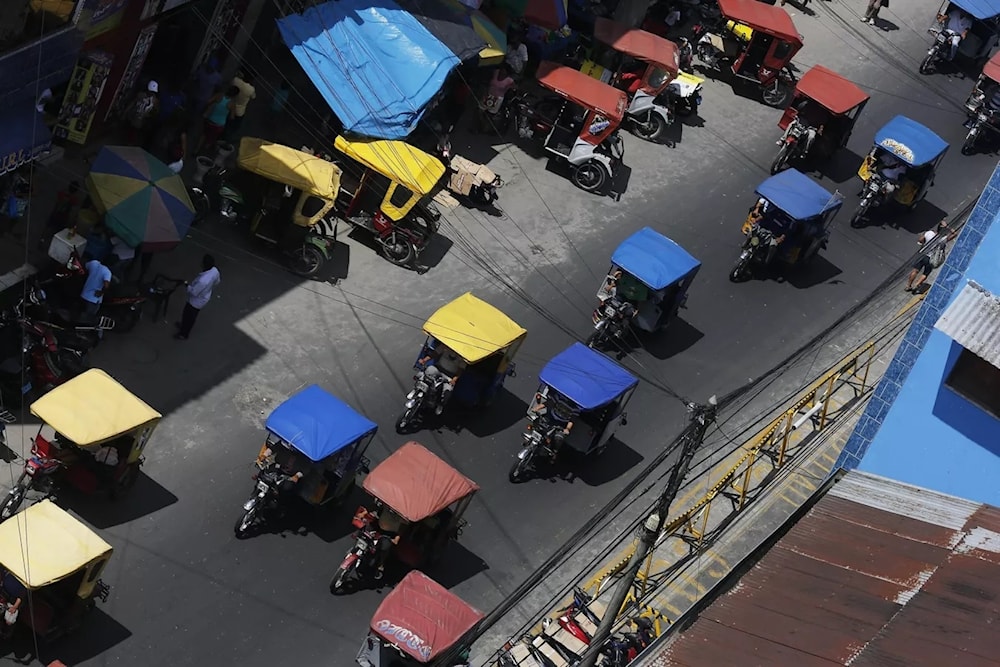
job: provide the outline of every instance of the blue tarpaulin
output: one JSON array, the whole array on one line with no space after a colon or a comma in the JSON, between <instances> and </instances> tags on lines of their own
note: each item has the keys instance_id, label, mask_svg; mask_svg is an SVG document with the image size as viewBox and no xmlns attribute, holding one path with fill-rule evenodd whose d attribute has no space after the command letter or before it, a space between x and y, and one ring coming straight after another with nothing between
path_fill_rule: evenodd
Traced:
<instances>
[{"instance_id":1,"label":"blue tarpaulin","mask_svg":"<svg viewBox=\"0 0 1000 667\"><path fill-rule=\"evenodd\" d=\"M659 290L677 281L698 270L701 263L675 242L646 226L629 237L619 245L612 256L613 263L653 290Z\"/></svg>"},{"instance_id":2,"label":"blue tarpaulin","mask_svg":"<svg viewBox=\"0 0 1000 667\"><path fill-rule=\"evenodd\" d=\"M365 435L376 430L376 424L355 411L349 406L316 385L311 385L288 399L276 408L265 421L265 428L313 461L320 461L352 444Z\"/></svg>"},{"instance_id":3,"label":"blue tarpaulin","mask_svg":"<svg viewBox=\"0 0 1000 667\"><path fill-rule=\"evenodd\" d=\"M603 354L577 342L550 360L540 373L540 380L572 401L583 410L590 410L606 405L636 385L639 381L620 366Z\"/></svg>"},{"instance_id":4,"label":"blue tarpaulin","mask_svg":"<svg viewBox=\"0 0 1000 667\"><path fill-rule=\"evenodd\" d=\"M843 202L842 198L835 196L804 174L795 169L787 169L763 182L756 190L757 194L762 197L794 219L803 220L820 215L829 210L840 206Z\"/></svg>"},{"instance_id":5,"label":"blue tarpaulin","mask_svg":"<svg viewBox=\"0 0 1000 667\"><path fill-rule=\"evenodd\" d=\"M890 152L910 166L921 166L934 160L948 148L948 144L932 131L921 124L901 114L891 120L876 133L875 144Z\"/></svg>"},{"instance_id":6,"label":"blue tarpaulin","mask_svg":"<svg viewBox=\"0 0 1000 667\"><path fill-rule=\"evenodd\" d=\"M32 160L51 146L51 134L42 117L29 99L14 107L0 111L0 170L0 174L4 174Z\"/></svg>"},{"instance_id":7,"label":"blue tarpaulin","mask_svg":"<svg viewBox=\"0 0 1000 667\"><path fill-rule=\"evenodd\" d=\"M459 58L429 32L417 19L390 0L335 0L308 9L302 14L290 15L278 21L279 30L286 44L347 130L365 136L384 139L402 139L411 133L428 103L441 88L449 72L460 63Z\"/></svg>"}]
</instances>

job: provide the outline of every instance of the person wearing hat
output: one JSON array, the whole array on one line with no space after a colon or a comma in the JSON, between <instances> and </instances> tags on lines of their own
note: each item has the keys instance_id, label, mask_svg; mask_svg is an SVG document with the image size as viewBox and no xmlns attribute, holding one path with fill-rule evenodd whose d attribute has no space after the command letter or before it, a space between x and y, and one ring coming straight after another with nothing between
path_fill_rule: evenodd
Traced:
<instances>
[{"instance_id":1,"label":"person wearing hat","mask_svg":"<svg viewBox=\"0 0 1000 667\"><path fill-rule=\"evenodd\" d=\"M150 142L154 125L159 112L160 104L158 95L159 91L158 83L154 80L150 80L145 89L137 95L128 109L129 135L129 143L147 149Z\"/></svg>"}]
</instances>

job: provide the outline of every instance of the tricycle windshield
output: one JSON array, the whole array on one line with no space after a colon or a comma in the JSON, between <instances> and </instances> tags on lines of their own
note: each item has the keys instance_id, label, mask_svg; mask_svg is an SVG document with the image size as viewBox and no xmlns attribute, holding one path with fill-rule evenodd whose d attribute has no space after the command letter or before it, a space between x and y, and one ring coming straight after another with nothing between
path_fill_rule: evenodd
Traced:
<instances>
[{"instance_id":1,"label":"tricycle windshield","mask_svg":"<svg viewBox=\"0 0 1000 667\"><path fill-rule=\"evenodd\" d=\"M289 398L272 412L265 423L266 428L288 446L300 452L314 462L322 461L328 457L362 442L366 443L377 429L377 425L317 385L312 385Z\"/></svg>"},{"instance_id":2,"label":"tricycle windshield","mask_svg":"<svg viewBox=\"0 0 1000 667\"><path fill-rule=\"evenodd\" d=\"M120 384L102 370L91 369L53 389L33 403L30 409L32 413L74 445L85 448L97 447L104 443L124 435L154 426L161 417L159 413Z\"/></svg>"},{"instance_id":3,"label":"tricycle windshield","mask_svg":"<svg viewBox=\"0 0 1000 667\"><path fill-rule=\"evenodd\" d=\"M418 443L409 441L373 469L363 481L363 487L367 492L405 520L411 522L419 522L436 514L476 492L478 486Z\"/></svg>"}]
</instances>

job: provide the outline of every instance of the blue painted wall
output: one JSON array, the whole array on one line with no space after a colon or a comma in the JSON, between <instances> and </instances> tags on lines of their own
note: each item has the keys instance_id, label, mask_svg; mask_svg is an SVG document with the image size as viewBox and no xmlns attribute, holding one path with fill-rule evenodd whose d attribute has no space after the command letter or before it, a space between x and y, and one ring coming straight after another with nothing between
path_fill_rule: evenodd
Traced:
<instances>
[{"instance_id":1,"label":"blue painted wall","mask_svg":"<svg viewBox=\"0 0 1000 667\"><path fill-rule=\"evenodd\" d=\"M932 327L969 278L1000 295L1000 225L994 223L1000 216L1000 166L992 176L932 286L838 461L837 467L856 468L930 489L1000 506L1000 421L942 385L962 348Z\"/></svg>"}]
</instances>

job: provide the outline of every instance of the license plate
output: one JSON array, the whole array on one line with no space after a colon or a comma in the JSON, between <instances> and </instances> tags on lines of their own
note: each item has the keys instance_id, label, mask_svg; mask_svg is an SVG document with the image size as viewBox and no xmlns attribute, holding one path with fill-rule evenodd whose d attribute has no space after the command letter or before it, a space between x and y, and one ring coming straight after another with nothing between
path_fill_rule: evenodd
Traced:
<instances>
[{"instance_id":1,"label":"license plate","mask_svg":"<svg viewBox=\"0 0 1000 667\"><path fill-rule=\"evenodd\" d=\"M421 392L425 392L428 391L429 387L426 383L422 382L418 382L416 386L417 390Z\"/></svg>"},{"instance_id":2,"label":"license plate","mask_svg":"<svg viewBox=\"0 0 1000 667\"><path fill-rule=\"evenodd\" d=\"M355 549L357 550L362 554L366 552L368 548L367 542L363 539L358 539L356 543Z\"/></svg>"},{"instance_id":3,"label":"license plate","mask_svg":"<svg viewBox=\"0 0 1000 667\"><path fill-rule=\"evenodd\" d=\"M269 491L269 488L267 484L263 482L258 482L257 485L257 490L260 492L265 493Z\"/></svg>"}]
</instances>

